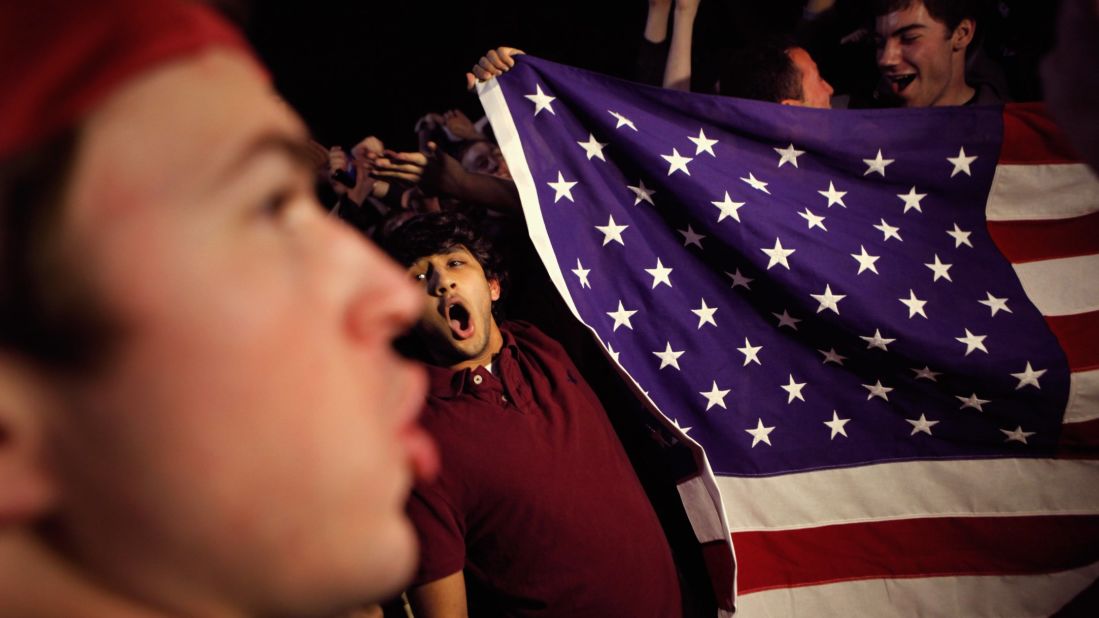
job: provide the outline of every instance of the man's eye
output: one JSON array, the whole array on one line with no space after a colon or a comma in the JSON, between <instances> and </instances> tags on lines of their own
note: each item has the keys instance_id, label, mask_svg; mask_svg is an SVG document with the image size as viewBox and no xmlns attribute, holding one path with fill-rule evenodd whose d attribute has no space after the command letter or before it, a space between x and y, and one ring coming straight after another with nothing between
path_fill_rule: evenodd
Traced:
<instances>
[{"instance_id":1,"label":"man's eye","mask_svg":"<svg viewBox=\"0 0 1099 618\"><path fill-rule=\"evenodd\" d=\"M413 279L416 281L422 281L426 280L426 273L419 273L413 275Z\"/></svg>"},{"instance_id":2,"label":"man's eye","mask_svg":"<svg viewBox=\"0 0 1099 618\"><path fill-rule=\"evenodd\" d=\"M910 35L901 37L901 42L905 44L909 44L914 42L919 39L919 35Z\"/></svg>"},{"instance_id":3,"label":"man's eye","mask_svg":"<svg viewBox=\"0 0 1099 618\"><path fill-rule=\"evenodd\" d=\"M290 190L279 190L267 196L260 205L259 210L263 216L274 218L280 218L285 215L290 206L293 202L293 196Z\"/></svg>"},{"instance_id":4,"label":"man's eye","mask_svg":"<svg viewBox=\"0 0 1099 618\"><path fill-rule=\"evenodd\" d=\"M464 262L460 260L451 260L447 263L449 267L454 267L461 266Z\"/></svg>"}]
</instances>

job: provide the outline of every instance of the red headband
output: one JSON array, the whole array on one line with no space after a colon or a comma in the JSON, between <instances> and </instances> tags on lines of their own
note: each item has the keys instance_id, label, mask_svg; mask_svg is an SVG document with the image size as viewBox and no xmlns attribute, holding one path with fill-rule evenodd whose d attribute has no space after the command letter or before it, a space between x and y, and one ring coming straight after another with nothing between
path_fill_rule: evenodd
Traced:
<instances>
[{"instance_id":1,"label":"red headband","mask_svg":"<svg viewBox=\"0 0 1099 618\"><path fill-rule=\"evenodd\" d=\"M128 80L162 62L194 53L209 46L227 46L252 54L239 32L210 9L196 2L165 0L36 0L32 1L7 1L0 4L0 162L76 124L109 94Z\"/></svg>"}]
</instances>

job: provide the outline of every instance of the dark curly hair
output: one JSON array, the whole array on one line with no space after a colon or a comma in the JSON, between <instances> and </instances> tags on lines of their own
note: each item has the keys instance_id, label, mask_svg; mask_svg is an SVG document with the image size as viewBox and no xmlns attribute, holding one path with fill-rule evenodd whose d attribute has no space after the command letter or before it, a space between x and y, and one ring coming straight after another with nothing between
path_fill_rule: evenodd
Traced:
<instances>
[{"instance_id":1,"label":"dark curly hair","mask_svg":"<svg viewBox=\"0 0 1099 618\"><path fill-rule=\"evenodd\" d=\"M478 224L474 218L461 212L450 210L446 211L399 216L388 220L380 227L375 239L382 249L406 268L422 257L439 254L460 246L468 250L479 263L488 279L495 279L500 283L502 294L507 290L507 273L503 266L503 257L484 229L488 226L483 221Z\"/></svg>"}]
</instances>

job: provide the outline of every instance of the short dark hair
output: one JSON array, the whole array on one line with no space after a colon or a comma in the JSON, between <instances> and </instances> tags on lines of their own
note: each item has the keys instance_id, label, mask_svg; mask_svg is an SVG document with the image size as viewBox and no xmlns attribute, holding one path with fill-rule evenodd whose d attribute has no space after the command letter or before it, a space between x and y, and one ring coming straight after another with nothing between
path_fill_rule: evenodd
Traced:
<instances>
[{"instance_id":1,"label":"short dark hair","mask_svg":"<svg viewBox=\"0 0 1099 618\"><path fill-rule=\"evenodd\" d=\"M963 19L969 18L976 22L979 12L979 8L975 0L874 0L873 4L874 16L880 16L906 9L916 2L922 2L930 16L935 20L944 23L949 32L953 32Z\"/></svg>"},{"instance_id":2,"label":"short dark hair","mask_svg":"<svg viewBox=\"0 0 1099 618\"><path fill-rule=\"evenodd\" d=\"M68 184L80 135L74 128L42 144L0 162L0 348L18 355L48 370L70 373L86 372L99 366L119 338L120 328L97 298L77 261L69 255L64 245L63 224Z\"/></svg>"},{"instance_id":3,"label":"short dark hair","mask_svg":"<svg viewBox=\"0 0 1099 618\"><path fill-rule=\"evenodd\" d=\"M460 246L468 250L479 263L488 279L495 279L500 282L502 290L506 288L506 272L503 266L503 258L488 235L481 232L482 225L477 225L472 217L460 212L449 210L446 211L424 213L392 219L381 225L375 239L388 254L406 268L421 258L442 253Z\"/></svg>"},{"instance_id":4,"label":"short dark hair","mask_svg":"<svg viewBox=\"0 0 1099 618\"><path fill-rule=\"evenodd\" d=\"M718 93L727 96L766 101L778 103L786 99L801 100L804 94L801 86L802 75L789 56L787 51L793 46L775 42L763 42L732 50L726 57L719 74Z\"/></svg>"}]
</instances>

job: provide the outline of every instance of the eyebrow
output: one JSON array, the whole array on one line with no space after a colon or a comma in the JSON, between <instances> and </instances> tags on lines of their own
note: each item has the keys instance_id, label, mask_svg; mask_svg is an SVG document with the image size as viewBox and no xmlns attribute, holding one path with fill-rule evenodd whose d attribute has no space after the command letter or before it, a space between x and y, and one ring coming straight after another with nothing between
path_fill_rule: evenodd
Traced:
<instances>
[{"instance_id":1,"label":"eyebrow","mask_svg":"<svg viewBox=\"0 0 1099 618\"><path fill-rule=\"evenodd\" d=\"M224 182L226 178L230 178L256 158L270 152L280 153L289 157L296 166L311 170L315 167L315 160L313 152L305 138L298 138L279 132L271 131L260 134L245 145L237 156L230 163L219 177L219 181Z\"/></svg>"},{"instance_id":2,"label":"eyebrow","mask_svg":"<svg viewBox=\"0 0 1099 618\"><path fill-rule=\"evenodd\" d=\"M902 35L913 30L925 28L928 27L924 24L914 23L916 24L910 24L895 30L889 35L890 37Z\"/></svg>"}]
</instances>

